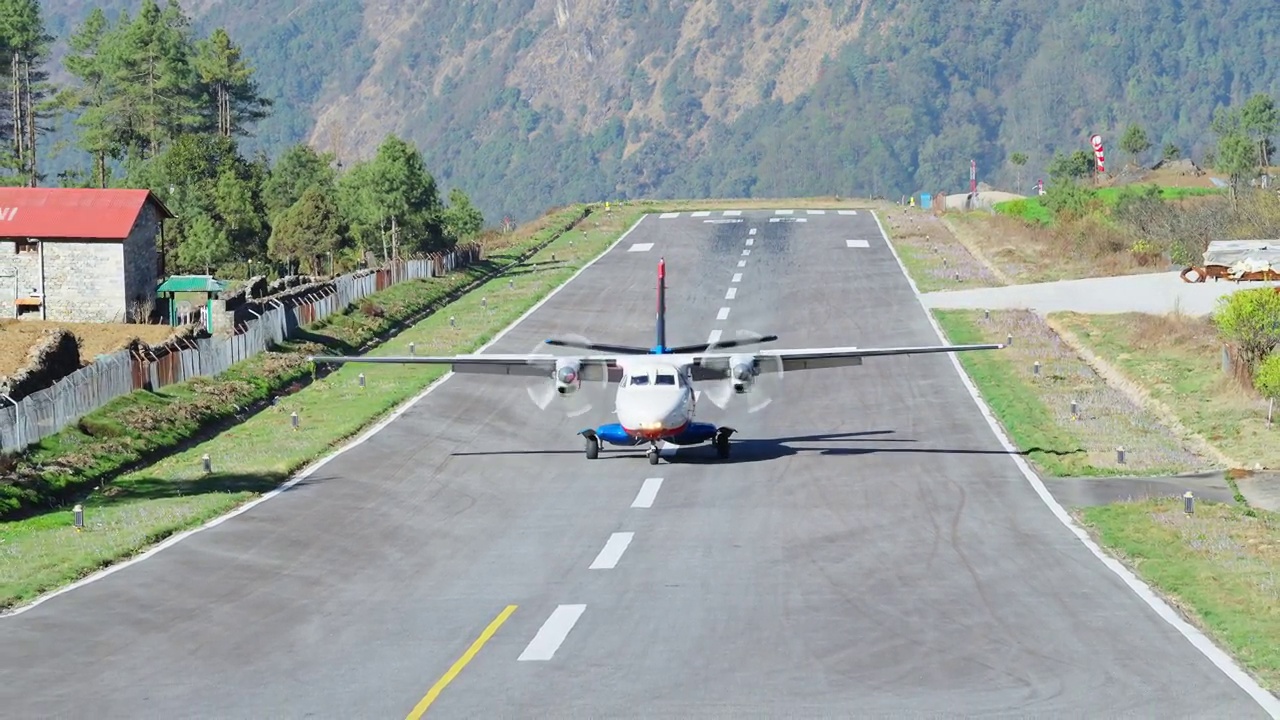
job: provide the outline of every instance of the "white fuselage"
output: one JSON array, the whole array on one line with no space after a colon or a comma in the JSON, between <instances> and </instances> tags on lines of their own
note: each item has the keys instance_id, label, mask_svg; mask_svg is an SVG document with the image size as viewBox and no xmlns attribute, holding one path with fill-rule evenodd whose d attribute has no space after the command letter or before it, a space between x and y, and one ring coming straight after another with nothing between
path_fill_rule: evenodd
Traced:
<instances>
[{"instance_id":1,"label":"white fuselage","mask_svg":"<svg viewBox=\"0 0 1280 720\"><path fill-rule=\"evenodd\" d=\"M691 380L680 365L658 361L627 363L617 389L615 410L618 422L631 435L653 440L676 435L685 429L694 418L696 402Z\"/></svg>"}]
</instances>

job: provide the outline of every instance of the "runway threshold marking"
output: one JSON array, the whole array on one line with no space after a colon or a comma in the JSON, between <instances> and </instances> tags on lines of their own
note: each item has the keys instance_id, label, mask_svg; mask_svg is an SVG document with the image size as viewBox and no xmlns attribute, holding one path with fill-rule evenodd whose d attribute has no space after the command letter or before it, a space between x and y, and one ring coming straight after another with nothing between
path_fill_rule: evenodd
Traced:
<instances>
[{"instance_id":1,"label":"runway threshold marking","mask_svg":"<svg viewBox=\"0 0 1280 720\"><path fill-rule=\"evenodd\" d=\"M651 508L661 487L664 479L658 476L657 478L647 478L644 482L631 506L633 508Z\"/></svg>"},{"instance_id":2,"label":"runway threshold marking","mask_svg":"<svg viewBox=\"0 0 1280 720\"><path fill-rule=\"evenodd\" d=\"M585 610L586 604L566 605L562 604L555 609L541 627L533 639L517 659L519 661L545 661L551 659Z\"/></svg>"},{"instance_id":3,"label":"runway threshold marking","mask_svg":"<svg viewBox=\"0 0 1280 720\"><path fill-rule=\"evenodd\" d=\"M406 720L418 720L447 686L475 656L484 645L506 621L517 608L517 605L508 605L485 629L469 648L429 690L408 715Z\"/></svg>"}]
</instances>

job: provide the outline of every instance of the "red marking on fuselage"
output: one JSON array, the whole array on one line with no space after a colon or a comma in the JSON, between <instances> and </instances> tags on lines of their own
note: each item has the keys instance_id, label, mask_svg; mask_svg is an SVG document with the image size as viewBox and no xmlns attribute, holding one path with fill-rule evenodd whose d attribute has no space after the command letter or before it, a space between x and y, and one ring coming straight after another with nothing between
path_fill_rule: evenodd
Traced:
<instances>
[{"instance_id":1,"label":"red marking on fuselage","mask_svg":"<svg viewBox=\"0 0 1280 720\"><path fill-rule=\"evenodd\" d=\"M676 428L668 428L653 430L623 428L626 433L634 437L638 437L647 440L657 440L678 435L686 430L689 426L689 421Z\"/></svg>"}]
</instances>

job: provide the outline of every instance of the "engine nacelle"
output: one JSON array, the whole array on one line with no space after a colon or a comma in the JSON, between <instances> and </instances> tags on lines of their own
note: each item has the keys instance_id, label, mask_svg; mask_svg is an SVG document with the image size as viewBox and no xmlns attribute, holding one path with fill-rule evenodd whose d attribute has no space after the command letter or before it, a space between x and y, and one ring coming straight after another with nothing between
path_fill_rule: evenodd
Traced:
<instances>
[{"instance_id":1,"label":"engine nacelle","mask_svg":"<svg viewBox=\"0 0 1280 720\"><path fill-rule=\"evenodd\" d=\"M730 358L730 375L735 393L741 394L747 392L752 385L757 373L754 366L754 357L750 355L735 355Z\"/></svg>"},{"instance_id":2,"label":"engine nacelle","mask_svg":"<svg viewBox=\"0 0 1280 720\"><path fill-rule=\"evenodd\" d=\"M563 396L571 395L581 387L580 361L573 359L557 360L554 378L557 392Z\"/></svg>"}]
</instances>

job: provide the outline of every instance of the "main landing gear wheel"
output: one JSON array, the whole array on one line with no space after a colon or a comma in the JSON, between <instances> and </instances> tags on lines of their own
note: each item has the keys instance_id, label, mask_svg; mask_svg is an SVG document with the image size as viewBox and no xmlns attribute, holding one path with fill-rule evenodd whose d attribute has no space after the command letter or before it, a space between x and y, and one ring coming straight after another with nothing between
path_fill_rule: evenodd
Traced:
<instances>
[{"instance_id":1,"label":"main landing gear wheel","mask_svg":"<svg viewBox=\"0 0 1280 720\"><path fill-rule=\"evenodd\" d=\"M585 437L585 452L587 459L597 459L599 453L600 447L599 441L594 437Z\"/></svg>"},{"instance_id":2,"label":"main landing gear wheel","mask_svg":"<svg viewBox=\"0 0 1280 720\"><path fill-rule=\"evenodd\" d=\"M725 427L719 429L713 441L717 455L721 459L727 459L730 455L730 445L729 438L735 431L734 429Z\"/></svg>"}]
</instances>

